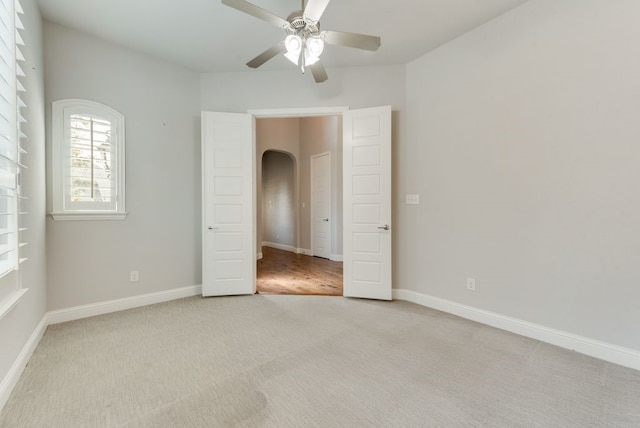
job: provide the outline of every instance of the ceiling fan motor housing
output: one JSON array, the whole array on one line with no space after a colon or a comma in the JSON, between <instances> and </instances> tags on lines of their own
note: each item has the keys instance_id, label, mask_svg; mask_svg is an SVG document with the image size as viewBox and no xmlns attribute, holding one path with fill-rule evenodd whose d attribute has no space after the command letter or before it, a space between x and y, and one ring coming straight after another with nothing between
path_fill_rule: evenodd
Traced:
<instances>
[{"instance_id":1,"label":"ceiling fan motor housing","mask_svg":"<svg viewBox=\"0 0 640 428\"><path fill-rule=\"evenodd\" d=\"M287 20L290 24L291 28L290 30L291 34L295 34L305 38L310 36L312 37L316 37L320 36L320 26L319 22L314 22L306 20L303 15L303 11L295 11L288 16Z\"/></svg>"}]
</instances>

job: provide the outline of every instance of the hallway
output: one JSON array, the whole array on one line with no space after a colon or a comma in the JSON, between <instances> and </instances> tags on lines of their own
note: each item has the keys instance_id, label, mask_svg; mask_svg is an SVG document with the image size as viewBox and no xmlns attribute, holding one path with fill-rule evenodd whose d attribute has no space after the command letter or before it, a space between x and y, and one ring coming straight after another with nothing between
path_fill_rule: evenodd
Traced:
<instances>
[{"instance_id":1,"label":"hallway","mask_svg":"<svg viewBox=\"0 0 640 428\"><path fill-rule=\"evenodd\" d=\"M343 264L326 259L294 253L265 246L262 249L264 258L257 262L257 276L256 289L259 294L287 294L341 296L343 292Z\"/></svg>"}]
</instances>

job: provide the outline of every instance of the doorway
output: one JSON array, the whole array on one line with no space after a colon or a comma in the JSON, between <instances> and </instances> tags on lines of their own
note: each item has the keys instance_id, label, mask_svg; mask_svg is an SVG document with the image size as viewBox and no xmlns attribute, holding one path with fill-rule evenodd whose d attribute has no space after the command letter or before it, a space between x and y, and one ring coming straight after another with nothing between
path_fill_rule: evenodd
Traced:
<instances>
[{"instance_id":1,"label":"doorway","mask_svg":"<svg viewBox=\"0 0 640 428\"><path fill-rule=\"evenodd\" d=\"M258 293L289 294L342 295L342 164L342 117L338 115L279 118L255 118L256 162L256 246L257 250L256 289Z\"/></svg>"},{"instance_id":2,"label":"doorway","mask_svg":"<svg viewBox=\"0 0 640 428\"><path fill-rule=\"evenodd\" d=\"M343 122L343 167L335 170L344 175L342 192L337 199L340 204L344 201L343 220L335 225L342 226L344 262L343 296L387 300L392 299L391 266L392 255L391 242L391 105L350 110L346 107L266 110L251 110L246 113L202 112L203 206L203 265L202 296L218 296L254 294L256 290L256 241L257 213L256 194L259 190L256 173L256 120L267 117L300 117L312 115L341 115ZM300 245L302 236L298 230L295 242ZM301 164L297 169L298 173L306 168ZM297 229L300 225L302 216L298 216Z\"/></svg>"}]
</instances>

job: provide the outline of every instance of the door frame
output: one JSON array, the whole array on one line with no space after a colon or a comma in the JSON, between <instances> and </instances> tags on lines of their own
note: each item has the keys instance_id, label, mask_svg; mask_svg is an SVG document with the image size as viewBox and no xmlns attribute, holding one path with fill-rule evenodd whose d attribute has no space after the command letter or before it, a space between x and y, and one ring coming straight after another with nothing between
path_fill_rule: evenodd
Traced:
<instances>
[{"instance_id":1,"label":"door frame","mask_svg":"<svg viewBox=\"0 0 640 428\"><path fill-rule=\"evenodd\" d=\"M279 118L293 118L325 116L342 116L343 113L351 109L347 106L335 106L331 107L311 107L264 109L248 109L246 113L252 116L252 127L253 131L252 142L252 146L253 166L255 172L256 169L256 150L257 146L256 141L256 119ZM299 241L300 234L300 210L298 205L296 208L296 236ZM254 200L255 200L255 192L257 188L257 177L254 172ZM254 216L253 221L257 228L257 214L254 209ZM256 285L256 278L254 278L254 292ZM300 180L298 175L295 180ZM300 241L296 242L297 247ZM257 241L257 236L253 238ZM296 196L296 200L299 205L298 201Z\"/></svg>"}]
</instances>

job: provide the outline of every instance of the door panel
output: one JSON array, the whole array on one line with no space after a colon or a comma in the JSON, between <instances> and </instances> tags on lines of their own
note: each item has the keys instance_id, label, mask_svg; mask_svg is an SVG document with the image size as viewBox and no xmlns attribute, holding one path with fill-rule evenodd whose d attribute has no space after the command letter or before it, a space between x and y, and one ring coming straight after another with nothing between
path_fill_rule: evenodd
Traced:
<instances>
[{"instance_id":1,"label":"door panel","mask_svg":"<svg viewBox=\"0 0 640 428\"><path fill-rule=\"evenodd\" d=\"M331 156L329 152L324 154L312 157L311 168L311 211L313 232L312 233L312 250L314 256L325 258L330 258L331 252L331 183Z\"/></svg>"},{"instance_id":2,"label":"door panel","mask_svg":"<svg viewBox=\"0 0 640 428\"><path fill-rule=\"evenodd\" d=\"M344 296L388 300L392 299L391 231L391 106L373 108L347 111L343 115L344 187Z\"/></svg>"},{"instance_id":3,"label":"door panel","mask_svg":"<svg viewBox=\"0 0 640 428\"><path fill-rule=\"evenodd\" d=\"M203 198L203 296L250 294L255 293L255 277L254 204L252 116L245 114L202 112Z\"/></svg>"}]
</instances>

